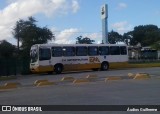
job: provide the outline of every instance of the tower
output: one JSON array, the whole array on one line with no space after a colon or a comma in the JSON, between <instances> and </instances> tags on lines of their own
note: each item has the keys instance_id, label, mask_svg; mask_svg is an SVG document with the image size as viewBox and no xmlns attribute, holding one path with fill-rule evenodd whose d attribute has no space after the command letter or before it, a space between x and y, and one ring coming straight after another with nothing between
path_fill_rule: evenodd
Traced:
<instances>
[{"instance_id":1,"label":"tower","mask_svg":"<svg viewBox=\"0 0 160 114\"><path fill-rule=\"evenodd\" d=\"M104 44L108 43L108 6L109 5L105 4L101 7L101 12L102 26L102 43L106 43Z\"/></svg>"}]
</instances>

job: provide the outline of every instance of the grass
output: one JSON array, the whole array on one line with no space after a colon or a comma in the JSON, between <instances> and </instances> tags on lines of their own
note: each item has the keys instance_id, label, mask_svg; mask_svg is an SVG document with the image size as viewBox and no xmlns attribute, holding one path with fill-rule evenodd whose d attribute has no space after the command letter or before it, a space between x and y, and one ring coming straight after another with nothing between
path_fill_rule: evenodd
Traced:
<instances>
[{"instance_id":1,"label":"grass","mask_svg":"<svg viewBox=\"0 0 160 114\"><path fill-rule=\"evenodd\" d=\"M17 77L15 76L0 76L0 80L8 80L17 79Z\"/></svg>"},{"instance_id":2,"label":"grass","mask_svg":"<svg viewBox=\"0 0 160 114\"><path fill-rule=\"evenodd\" d=\"M128 64L128 68L142 68L155 67L160 67L160 63L158 62L159 63L152 62L148 62L150 63L130 63Z\"/></svg>"}]
</instances>

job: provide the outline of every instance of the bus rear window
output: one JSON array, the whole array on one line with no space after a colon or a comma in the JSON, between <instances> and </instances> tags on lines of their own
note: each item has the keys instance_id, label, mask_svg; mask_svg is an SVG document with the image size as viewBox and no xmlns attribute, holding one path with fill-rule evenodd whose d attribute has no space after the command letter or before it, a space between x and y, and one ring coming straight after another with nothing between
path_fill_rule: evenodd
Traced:
<instances>
[{"instance_id":1,"label":"bus rear window","mask_svg":"<svg viewBox=\"0 0 160 114\"><path fill-rule=\"evenodd\" d=\"M39 60L42 60L40 61L45 60L50 60L51 58L51 52L49 48L40 48L39 51Z\"/></svg>"}]
</instances>

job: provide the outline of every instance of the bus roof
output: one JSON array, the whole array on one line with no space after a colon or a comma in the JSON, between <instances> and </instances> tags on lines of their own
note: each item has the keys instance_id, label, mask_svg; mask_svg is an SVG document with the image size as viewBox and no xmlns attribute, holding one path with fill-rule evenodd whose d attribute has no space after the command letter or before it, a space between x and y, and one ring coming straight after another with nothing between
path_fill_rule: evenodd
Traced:
<instances>
[{"instance_id":1,"label":"bus roof","mask_svg":"<svg viewBox=\"0 0 160 114\"><path fill-rule=\"evenodd\" d=\"M36 45L40 47L42 46L43 48L43 46L46 47L59 46L128 46L125 44L56 44L52 43L54 44L36 44L32 46L35 46Z\"/></svg>"}]
</instances>

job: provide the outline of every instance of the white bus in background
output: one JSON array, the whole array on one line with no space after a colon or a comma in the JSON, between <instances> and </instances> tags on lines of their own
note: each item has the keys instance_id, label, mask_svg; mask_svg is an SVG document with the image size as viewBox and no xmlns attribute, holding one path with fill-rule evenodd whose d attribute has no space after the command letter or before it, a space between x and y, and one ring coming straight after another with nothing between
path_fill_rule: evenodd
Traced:
<instances>
[{"instance_id":1,"label":"white bus in background","mask_svg":"<svg viewBox=\"0 0 160 114\"><path fill-rule=\"evenodd\" d=\"M107 70L111 67L119 67L123 68L123 67L128 61L128 52L127 45L123 44L36 44L31 47L30 54L31 58L30 67L31 72L36 73L45 73L43 72L50 73L54 72L58 74L59 74L64 71L69 71L88 70L90 69L95 70L99 70L99 69L103 70Z\"/></svg>"}]
</instances>

